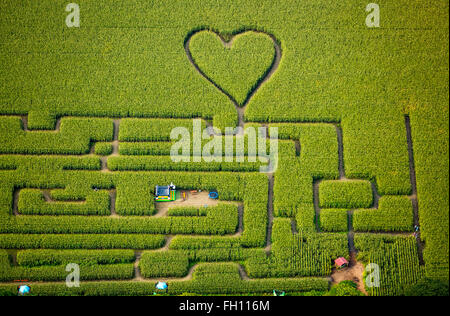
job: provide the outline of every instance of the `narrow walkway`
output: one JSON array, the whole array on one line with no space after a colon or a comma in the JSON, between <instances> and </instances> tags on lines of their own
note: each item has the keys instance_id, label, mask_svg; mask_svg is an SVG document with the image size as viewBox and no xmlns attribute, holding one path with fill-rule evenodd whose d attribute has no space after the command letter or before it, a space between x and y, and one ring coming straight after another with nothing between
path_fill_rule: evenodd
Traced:
<instances>
[{"instance_id":1,"label":"narrow walkway","mask_svg":"<svg viewBox=\"0 0 450 316\"><path fill-rule=\"evenodd\" d=\"M274 187L274 175L275 174L272 173L268 174L268 186L269 184L268 193L268 208L267 206L268 214L267 232L266 239L266 246L265 250L267 254L271 252L272 238L272 231L274 216L273 199L274 191L273 193Z\"/></svg>"},{"instance_id":2,"label":"narrow walkway","mask_svg":"<svg viewBox=\"0 0 450 316\"><path fill-rule=\"evenodd\" d=\"M113 147L112 154L113 155L118 155L119 153L119 133L121 120L120 119L116 119L114 120L113 121L114 129L113 136L112 149Z\"/></svg>"},{"instance_id":3,"label":"narrow walkway","mask_svg":"<svg viewBox=\"0 0 450 316\"><path fill-rule=\"evenodd\" d=\"M141 274L139 266L140 261L142 254L142 252L140 251L135 251L135 257L136 259L134 265L134 281L143 281L144 279Z\"/></svg>"},{"instance_id":4,"label":"narrow walkway","mask_svg":"<svg viewBox=\"0 0 450 316\"><path fill-rule=\"evenodd\" d=\"M116 189L112 189L109 191L110 201L110 206L111 216L114 217L118 217L118 215L116 211L116 201L117 193Z\"/></svg>"},{"instance_id":5,"label":"narrow walkway","mask_svg":"<svg viewBox=\"0 0 450 316\"><path fill-rule=\"evenodd\" d=\"M13 194L13 214L16 216L20 215L19 211L18 210L19 197L20 193L20 189L15 188Z\"/></svg>"},{"instance_id":6,"label":"narrow walkway","mask_svg":"<svg viewBox=\"0 0 450 316\"><path fill-rule=\"evenodd\" d=\"M416 174L415 167L413 146L411 128L410 119L409 115L405 115L405 120L406 132L408 147L409 160L410 178L411 185L412 189L412 193L410 197L409 197L411 201L413 206L414 218L414 225L418 226L420 225L417 194L416 178ZM420 265L424 265L423 250L425 246L424 242L420 239L420 232L416 237L418 248L418 252Z\"/></svg>"}]
</instances>

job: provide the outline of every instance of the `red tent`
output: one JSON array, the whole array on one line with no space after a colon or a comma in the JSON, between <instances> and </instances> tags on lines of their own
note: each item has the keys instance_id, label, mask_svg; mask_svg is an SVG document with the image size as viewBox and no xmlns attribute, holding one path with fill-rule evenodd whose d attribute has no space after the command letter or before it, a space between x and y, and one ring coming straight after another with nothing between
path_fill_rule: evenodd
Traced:
<instances>
[{"instance_id":1,"label":"red tent","mask_svg":"<svg viewBox=\"0 0 450 316\"><path fill-rule=\"evenodd\" d=\"M337 259L336 258L335 263L336 267L341 268L348 266L349 263L345 258L341 257Z\"/></svg>"}]
</instances>

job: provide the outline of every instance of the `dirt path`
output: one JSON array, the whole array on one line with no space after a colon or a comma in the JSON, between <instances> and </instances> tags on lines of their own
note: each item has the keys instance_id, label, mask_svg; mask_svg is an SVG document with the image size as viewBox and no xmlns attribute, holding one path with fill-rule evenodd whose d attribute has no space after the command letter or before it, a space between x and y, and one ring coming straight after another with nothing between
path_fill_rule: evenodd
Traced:
<instances>
[{"instance_id":1,"label":"dirt path","mask_svg":"<svg viewBox=\"0 0 450 316\"><path fill-rule=\"evenodd\" d=\"M242 280L250 280L249 276L248 275L243 266L239 264L239 273Z\"/></svg>"},{"instance_id":2,"label":"dirt path","mask_svg":"<svg viewBox=\"0 0 450 316\"><path fill-rule=\"evenodd\" d=\"M244 217L244 208L243 204L239 204L238 209L238 214L239 218L238 229L237 234L242 235L242 234L244 230L243 215Z\"/></svg>"},{"instance_id":3,"label":"dirt path","mask_svg":"<svg viewBox=\"0 0 450 316\"><path fill-rule=\"evenodd\" d=\"M272 238L272 232L274 216L273 201L274 189L274 175L275 174L272 173L268 174L268 186L269 184L268 193L268 219L266 241L266 246L265 250L267 254L271 252Z\"/></svg>"},{"instance_id":4,"label":"dirt path","mask_svg":"<svg viewBox=\"0 0 450 316\"><path fill-rule=\"evenodd\" d=\"M28 128L28 116L26 115L22 116L21 115L21 119L24 131L29 131Z\"/></svg>"},{"instance_id":5,"label":"dirt path","mask_svg":"<svg viewBox=\"0 0 450 316\"><path fill-rule=\"evenodd\" d=\"M350 260L350 264L349 267L337 270L338 269L333 269L333 272L331 276L331 280L333 285L334 285L347 280L355 282L358 286L358 290L367 295L364 285L363 275L365 267L362 263L355 260L353 255Z\"/></svg>"},{"instance_id":6,"label":"dirt path","mask_svg":"<svg viewBox=\"0 0 450 316\"><path fill-rule=\"evenodd\" d=\"M110 201L110 205L111 217L119 217L119 216L116 211L116 201L117 193L116 189L113 189L109 191Z\"/></svg>"},{"instance_id":7,"label":"dirt path","mask_svg":"<svg viewBox=\"0 0 450 316\"><path fill-rule=\"evenodd\" d=\"M20 189L16 189L15 187L13 194L13 214L16 216L20 215L18 209L19 197L20 193Z\"/></svg>"},{"instance_id":8,"label":"dirt path","mask_svg":"<svg viewBox=\"0 0 450 316\"><path fill-rule=\"evenodd\" d=\"M406 132L408 148L409 161L410 175L410 180L412 189L412 193L409 197L411 201L413 206L414 218L414 225L420 226L417 193L416 178L416 174L414 156L411 127L409 115L405 115L405 120ZM420 232L416 238L418 247L418 252L420 265L424 265L423 252L425 246L424 242L420 239Z\"/></svg>"},{"instance_id":9,"label":"dirt path","mask_svg":"<svg viewBox=\"0 0 450 316\"><path fill-rule=\"evenodd\" d=\"M338 145L339 169L339 180L347 179L346 178L344 164L344 159L343 154L344 156L343 136L342 128L337 124L335 124L335 127L337 135Z\"/></svg>"},{"instance_id":10,"label":"dirt path","mask_svg":"<svg viewBox=\"0 0 450 316\"><path fill-rule=\"evenodd\" d=\"M319 234L321 232L320 225L320 214L319 195L319 186L322 181L323 180L319 179L313 181L313 201L315 213L315 215L316 223L315 221L316 226L316 230Z\"/></svg>"},{"instance_id":11,"label":"dirt path","mask_svg":"<svg viewBox=\"0 0 450 316\"><path fill-rule=\"evenodd\" d=\"M347 212L348 220L348 246L349 250L350 258L353 258L355 261L356 254L356 250L354 242L354 231L352 223L353 211L354 210L350 210Z\"/></svg>"},{"instance_id":12,"label":"dirt path","mask_svg":"<svg viewBox=\"0 0 450 316\"><path fill-rule=\"evenodd\" d=\"M244 102L242 106L240 106L233 96L226 91L205 74L195 62L190 51L190 43L192 38L195 34L199 32L206 31L206 28L193 33L189 36L185 42L185 51L188 58L190 62L201 76L202 76L213 85L222 93L224 94L231 100L235 107L238 115L238 126L243 128L245 120L244 118L246 106L247 106L250 100L263 84L267 82L270 78L277 70L281 60L282 56L282 51L280 46L277 40L274 35L266 33L261 31L253 30L247 30L240 33L234 35L230 41L226 41L219 33L213 32L220 38L222 42L225 47L231 47L234 39L240 34L248 32L262 33L268 35L272 40L274 44L275 51L275 55L271 65L267 72L266 72L262 78L249 94L247 98Z\"/></svg>"},{"instance_id":13,"label":"dirt path","mask_svg":"<svg viewBox=\"0 0 450 316\"><path fill-rule=\"evenodd\" d=\"M142 251L135 251L135 257L136 259L134 265L134 274L135 276L133 280L136 281L144 281L144 279L141 274L139 266L140 260L142 256Z\"/></svg>"},{"instance_id":14,"label":"dirt path","mask_svg":"<svg viewBox=\"0 0 450 316\"><path fill-rule=\"evenodd\" d=\"M113 147L112 155L118 155L119 153L119 136L120 124L121 120L117 119L116 119L114 120L113 121L114 129L113 136L112 149Z\"/></svg>"}]
</instances>

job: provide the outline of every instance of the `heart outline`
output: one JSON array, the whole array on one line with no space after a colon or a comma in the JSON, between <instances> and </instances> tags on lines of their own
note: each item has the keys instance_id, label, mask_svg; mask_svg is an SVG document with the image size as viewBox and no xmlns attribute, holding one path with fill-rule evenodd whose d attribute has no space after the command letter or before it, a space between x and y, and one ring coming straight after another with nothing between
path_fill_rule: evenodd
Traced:
<instances>
[{"instance_id":1,"label":"heart outline","mask_svg":"<svg viewBox=\"0 0 450 316\"><path fill-rule=\"evenodd\" d=\"M203 28L192 31L186 38L184 44L185 51L189 61L194 67L200 75L217 88L218 90L229 98L235 106L239 114L241 122L241 115L243 120L243 112L251 99L261 87L266 82L271 78L278 68L282 58L282 50L279 42L274 35L266 32L254 29L243 29L231 34L230 38L228 42L220 32L207 28ZM270 66L251 88L248 93L246 98L242 104L241 104L229 93L205 73L197 64L192 56L190 49L190 43L193 36L204 31L212 32L219 37L224 47L231 48L234 40L237 36L248 32L252 32L267 35L274 43L275 54Z\"/></svg>"}]
</instances>

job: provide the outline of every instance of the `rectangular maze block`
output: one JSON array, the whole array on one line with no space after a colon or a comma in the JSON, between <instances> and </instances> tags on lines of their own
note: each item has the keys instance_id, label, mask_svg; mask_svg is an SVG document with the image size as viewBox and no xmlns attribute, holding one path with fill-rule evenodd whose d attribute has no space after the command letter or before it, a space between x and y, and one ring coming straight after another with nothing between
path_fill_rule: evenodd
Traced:
<instances>
[{"instance_id":1,"label":"rectangular maze block","mask_svg":"<svg viewBox=\"0 0 450 316\"><path fill-rule=\"evenodd\" d=\"M369 181L357 180L332 181L328 180L320 183L319 188L319 202L321 208L345 208L349 209L354 208L369 208L373 206L373 195L372 186Z\"/></svg>"}]
</instances>

